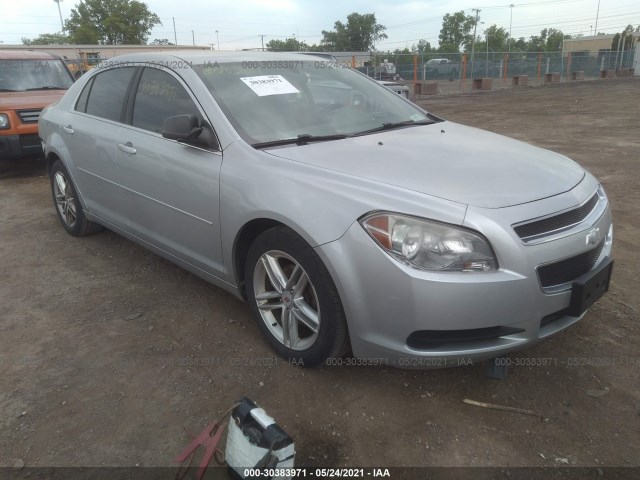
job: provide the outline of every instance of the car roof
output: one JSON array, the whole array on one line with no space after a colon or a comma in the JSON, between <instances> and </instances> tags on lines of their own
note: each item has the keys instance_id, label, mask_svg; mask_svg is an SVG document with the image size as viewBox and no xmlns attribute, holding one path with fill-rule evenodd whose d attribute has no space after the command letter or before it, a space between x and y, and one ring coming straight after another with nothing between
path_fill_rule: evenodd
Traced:
<instances>
[{"instance_id":1,"label":"car roof","mask_svg":"<svg viewBox=\"0 0 640 480\"><path fill-rule=\"evenodd\" d=\"M282 60L293 61L304 61L308 62L313 59L313 55L309 53L282 52L241 51L181 50L177 49L174 51L152 52L132 53L113 57L106 61L107 65L117 65L118 63L137 62L150 62L164 64L171 68L171 61L181 60L192 64L229 63ZM315 56L318 60L327 61L327 57L319 56Z\"/></svg>"},{"instance_id":2,"label":"car roof","mask_svg":"<svg viewBox=\"0 0 640 480\"><path fill-rule=\"evenodd\" d=\"M29 50L0 50L0 60L47 60L58 59L59 57L49 53L45 52Z\"/></svg>"}]
</instances>

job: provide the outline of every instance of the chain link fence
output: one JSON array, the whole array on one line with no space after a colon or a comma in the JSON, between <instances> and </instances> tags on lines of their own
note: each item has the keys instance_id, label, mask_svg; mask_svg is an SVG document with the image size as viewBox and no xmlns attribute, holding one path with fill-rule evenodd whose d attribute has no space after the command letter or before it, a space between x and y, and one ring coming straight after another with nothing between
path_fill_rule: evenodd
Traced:
<instances>
[{"instance_id":1,"label":"chain link fence","mask_svg":"<svg viewBox=\"0 0 640 480\"><path fill-rule=\"evenodd\" d=\"M604 51L597 54L586 52L563 53L559 52L512 52L476 51L472 54L374 54L371 61L357 69L378 80L387 80L410 84L415 81L422 82L438 81L438 91L465 91L473 89L473 79L492 79L492 88L514 85L513 76L527 76L519 84L534 85L541 83L596 78L607 76L629 76L640 69L640 65L634 65L634 49L622 51Z\"/></svg>"}]
</instances>

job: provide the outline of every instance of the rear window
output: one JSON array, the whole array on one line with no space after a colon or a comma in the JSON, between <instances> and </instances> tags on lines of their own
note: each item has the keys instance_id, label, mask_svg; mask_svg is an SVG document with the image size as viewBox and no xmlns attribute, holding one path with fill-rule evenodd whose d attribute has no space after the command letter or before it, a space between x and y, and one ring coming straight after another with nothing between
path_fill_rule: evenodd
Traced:
<instances>
[{"instance_id":1,"label":"rear window","mask_svg":"<svg viewBox=\"0 0 640 480\"><path fill-rule=\"evenodd\" d=\"M110 120L121 122L124 103L131 80L136 70L136 67L123 67L110 70L97 74L93 79L93 83L86 104L86 113Z\"/></svg>"}]
</instances>

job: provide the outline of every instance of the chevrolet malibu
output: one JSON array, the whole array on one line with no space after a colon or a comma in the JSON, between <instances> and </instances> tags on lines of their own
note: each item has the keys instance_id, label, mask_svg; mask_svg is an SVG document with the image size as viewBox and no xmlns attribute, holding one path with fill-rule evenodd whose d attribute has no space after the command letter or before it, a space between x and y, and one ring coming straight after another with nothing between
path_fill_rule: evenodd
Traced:
<instances>
[{"instance_id":1,"label":"chevrolet malibu","mask_svg":"<svg viewBox=\"0 0 640 480\"><path fill-rule=\"evenodd\" d=\"M85 74L58 103L45 109L38 124L48 164L55 209L63 227L73 236L83 236L107 227L247 301L264 337L280 355L306 366L335 361L350 350L357 361L401 366L441 366L494 358L535 343L574 324L608 288L612 267L612 219L605 190L591 174L564 156L488 132L446 121L424 110L362 74L324 58L298 54L178 52L119 56Z\"/></svg>"}]
</instances>

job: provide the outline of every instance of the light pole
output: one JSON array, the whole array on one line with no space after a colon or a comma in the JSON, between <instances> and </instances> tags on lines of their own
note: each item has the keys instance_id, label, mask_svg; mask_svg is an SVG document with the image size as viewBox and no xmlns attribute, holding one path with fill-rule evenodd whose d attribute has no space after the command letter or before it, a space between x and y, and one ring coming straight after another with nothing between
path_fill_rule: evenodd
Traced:
<instances>
[{"instance_id":1,"label":"light pole","mask_svg":"<svg viewBox=\"0 0 640 480\"><path fill-rule=\"evenodd\" d=\"M59 12L61 27L61 32L65 31L64 30L64 25L62 16L61 12L60 3L62 0L55 0L53 1L57 4Z\"/></svg>"},{"instance_id":2,"label":"light pole","mask_svg":"<svg viewBox=\"0 0 640 480\"><path fill-rule=\"evenodd\" d=\"M598 0L598 4L597 11L596 20L595 24L594 35L597 35L597 27L599 15L600 0Z\"/></svg>"},{"instance_id":3,"label":"light pole","mask_svg":"<svg viewBox=\"0 0 640 480\"><path fill-rule=\"evenodd\" d=\"M476 31L479 18L480 9L475 8L471 10L476 12L476 16L474 24L474 32L472 41L471 62L471 78L474 78L474 55L475 49Z\"/></svg>"},{"instance_id":4,"label":"light pole","mask_svg":"<svg viewBox=\"0 0 640 480\"><path fill-rule=\"evenodd\" d=\"M512 22L513 10L514 4L511 4L509 5L510 9L510 27L509 32L508 47L508 51L510 57L511 44L512 36Z\"/></svg>"},{"instance_id":5,"label":"light pole","mask_svg":"<svg viewBox=\"0 0 640 480\"><path fill-rule=\"evenodd\" d=\"M217 49L220 50L219 39L219 31L217 30L215 30L216 36L216 41L217 39L216 43Z\"/></svg>"}]
</instances>

